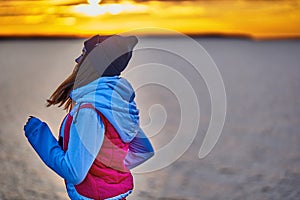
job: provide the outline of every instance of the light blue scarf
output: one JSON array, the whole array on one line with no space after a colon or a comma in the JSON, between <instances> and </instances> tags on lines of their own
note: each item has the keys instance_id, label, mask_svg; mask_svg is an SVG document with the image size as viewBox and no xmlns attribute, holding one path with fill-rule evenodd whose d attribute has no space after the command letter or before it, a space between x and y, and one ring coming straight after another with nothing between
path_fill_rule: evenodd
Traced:
<instances>
[{"instance_id":1,"label":"light blue scarf","mask_svg":"<svg viewBox=\"0 0 300 200\"><path fill-rule=\"evenodd\" d=\"M137 133L139 129L139 111L134 100L135 96L135 92L129 82L125 79L117 76L111 77L101 77L86 85L76 89L71 92L70 96L72 100L76 102L74 109L78 109L79 105L83 103L90 103L106 117L115 128L120 135L121 139L125 142L130 142L134 138Z\"/></svg>"}]
</instances>

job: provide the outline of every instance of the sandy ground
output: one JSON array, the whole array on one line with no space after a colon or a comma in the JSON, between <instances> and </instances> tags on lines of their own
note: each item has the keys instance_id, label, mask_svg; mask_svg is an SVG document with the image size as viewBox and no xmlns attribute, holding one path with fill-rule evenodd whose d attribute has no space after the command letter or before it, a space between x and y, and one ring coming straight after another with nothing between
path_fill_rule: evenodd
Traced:
<instances>
[{"instance_id":1,"label":"sandy ground","mask_svg":"<svg viewBox=\"0 0 300 200\"><path fill-rule=\"evenodd\" d=\"M201 115L200 127L197 136L186 152L175 162L160 170L149 173L135 174L135 191L128 199L190 200L247 199L279 199L295 200L300 198L300 103L300 41L256 41L233 39L202 39L198 40L209 53L218 66L224 80L227 96L227 117L221 137L212 152L206 157L200 160L197 155L210 119L210 109L209 96L204 83L191 73L185 73L191 82L200 101ZM0 95L1 99L0 110L0 147L0 199L67 199L63 182L60 178L43 164L27 142L22 129L28 115L35 115L47 122L56 135L64 111L54 108L45 108L45 100L72 69L74 64L72 59L80 52L82 40L16 40L14 41L0 41ZM165 125L160 132L151 138L156 149L160 149L174 137L180 121L180 108L171 91L152 85L137 91L137 102L141 111L141 119L144 124L149 120L147 110L154 103L162 104L169 115ZM172 44L180 45L180 40L173 39Z\"/></svg>"}]
</instances>

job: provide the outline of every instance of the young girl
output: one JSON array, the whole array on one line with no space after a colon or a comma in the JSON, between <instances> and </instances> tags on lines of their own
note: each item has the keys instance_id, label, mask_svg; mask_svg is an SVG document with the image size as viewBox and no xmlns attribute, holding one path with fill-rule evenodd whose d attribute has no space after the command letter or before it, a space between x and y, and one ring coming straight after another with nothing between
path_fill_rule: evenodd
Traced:
<instances>
[{"instance_id":1,"label":"young girl","mask_svg":"<svg viewBox=\"0 0 300 200\"><path fill-rule=\"evenodd\" d=\"M105 37L97 35L84 42L83 52L76 60L77 64L69 77L61 84L47 101L49 106L54 105L63 106L69 112L62 122L59 135L59 142L54 138L47 124L34 117L30 117L24 127L26 137L44 163L59 175L64 178L68 194L71 199L96 199L123 200L133 191L133 178L129 170L142 163L154 155L152 146L139 125L139 113L134 100L135 94L130 84L126 79L119 77L120 73L124 70L132 56L132 50L138 41L135 36L125 37L116 35Z\"/></svg>"}]
</instances>

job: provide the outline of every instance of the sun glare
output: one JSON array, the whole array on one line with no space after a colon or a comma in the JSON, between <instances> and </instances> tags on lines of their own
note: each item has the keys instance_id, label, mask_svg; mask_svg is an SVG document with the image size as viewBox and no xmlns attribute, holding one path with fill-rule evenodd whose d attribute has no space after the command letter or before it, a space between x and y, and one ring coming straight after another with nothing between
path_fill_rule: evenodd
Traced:
<instances>
[{"instance_id":1,"label":"sun glare","mask_svg":"<svg viewBox=\"0 0 300 200\"><path fill-rule=\"evenodd\" d=\"M109 4L100 4L98 3L102 1L96 0L88 0L89 4L81 4L74 7L74 11L91 17L101 15L107 14L116 15L122 13L134 13L143 12L147 10L147 6L143 5L136 5L133 3L129 2L125 2L116 4L117 3Z\"/></svg>"},{"instance_id":2,"label":"sun glare","mask_svg":"<svg viewBox=\"0 0 300 200\"><path fill-rule=\"evenodd\" d=\"M88 3L91 5L97 5L102 1L100 0L88 0Z\"/></svg>"}]
</instances>

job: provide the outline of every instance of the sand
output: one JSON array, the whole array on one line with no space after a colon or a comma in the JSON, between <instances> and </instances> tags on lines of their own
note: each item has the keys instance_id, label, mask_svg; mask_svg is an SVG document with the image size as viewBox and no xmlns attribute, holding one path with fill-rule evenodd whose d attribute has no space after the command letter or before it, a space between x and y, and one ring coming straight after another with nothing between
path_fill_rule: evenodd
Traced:
<instances>
[{"instance_id":1,"label":"sand","mask_svg":"<svg viewBox=\"0 0 300 200\"><path fill-rule=\"evenodd\" d=\"M191 146L177 161L160 170L149 173L135 174L135 191L128 199L190 200L247 199L299 199L300 195L300 92L300 40L276 41L257 41L234 39L209 38L196 40L207 50L218 66L225 84L227 97L227 115L225 125L219 141L211 153L202 160L197 157L210 117L210 107L209 96L204 83L191 73L186 73L200 100L201 118L199 131ZM48 123L55 136L58 132L59 125L65 112L56 108L45 108L45 101L56 87L71 71L74 65L73 59L80 52L82 40L0 40L0 95L1 99L0 110L0 147L0 199L68 199L64 187L63 180L43 164L26 140L23 131L23 127L29 115L37 116ZM137 102L141 112L141 118L143 125L149 121L147 110L152 104L160 103L169 114L165 125L160 132L151 138L155 148L160 149L174 137L180 121L180 110L173 93L154 84L137 91ZM171 43L165 39L159 39L167 45L180 45L180 39L172 39Z\"/></svg>"}]
</instances>

